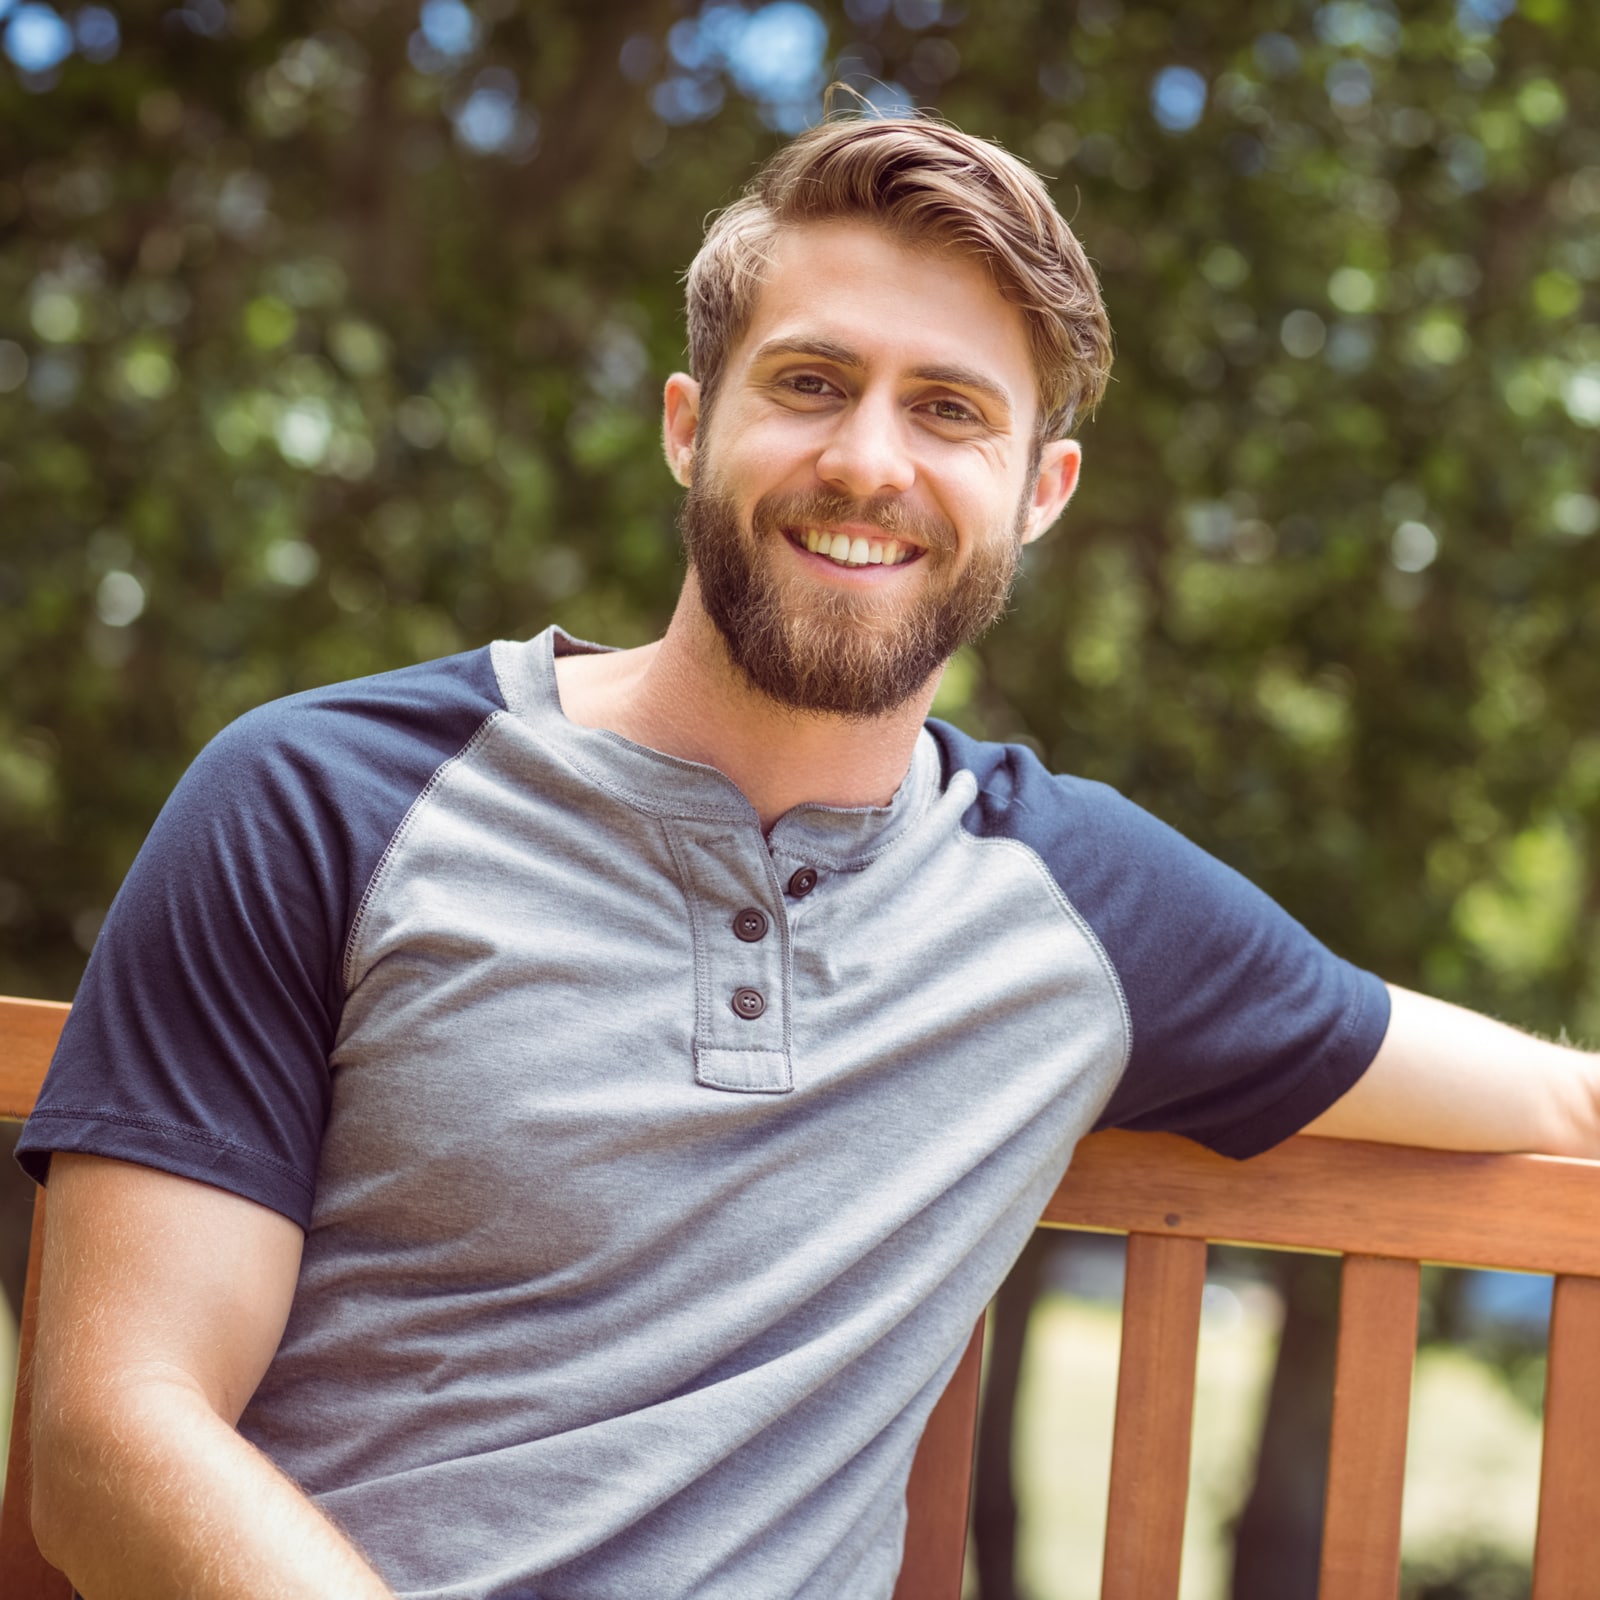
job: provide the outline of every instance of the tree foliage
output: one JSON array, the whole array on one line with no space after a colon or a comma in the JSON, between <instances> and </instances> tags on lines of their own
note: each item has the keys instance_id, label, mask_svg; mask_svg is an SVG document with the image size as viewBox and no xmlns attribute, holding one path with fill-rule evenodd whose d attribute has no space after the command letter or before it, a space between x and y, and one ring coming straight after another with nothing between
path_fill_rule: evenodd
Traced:
<instances>
[{"instance_id":1,"label":"tree foliage","mask_svg":"<svg viewBox=\"0 0 1600 1600\"><path fill-rule=\"evenodd\" d=\"M263 698L543 627L634 643L660 629L675 589L674 492L656 450L659 380L682 359L678 280L704 220L838 77L885 105L918 103L1010 145L1045 171L1101 271L1119 343L1112 393L1085 433L1086 483L1059 530L1031 553L1013 617L951 670L941 708L980 733L1028 739L1056 766L1108 779L1257 879L1339 949L1388 975L1545 1027L1600 1031L1595 852L1600 846L1600 513L1593 451L1600 420L1600 131L1600 19L1575 0L1255 1L1208 9L1132 0L708 4L331 0L193 0L184 8L10 6L0 78L0 277L0 663L0 982L22 992L69 994L102 912L166 792L203 740Z\"/></svg>"}]
</instances>

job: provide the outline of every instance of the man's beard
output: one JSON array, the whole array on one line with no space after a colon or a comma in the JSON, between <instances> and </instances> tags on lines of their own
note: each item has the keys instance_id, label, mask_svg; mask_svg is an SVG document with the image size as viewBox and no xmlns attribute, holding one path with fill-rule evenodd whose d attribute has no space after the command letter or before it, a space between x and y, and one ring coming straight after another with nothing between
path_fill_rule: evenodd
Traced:
<instances>
[{"instance_id":1,"label":"man's beard","mask_svg":"<svg viewBox=\"0 0 1600 1600\"><path fill-rule=\"evenodd\" d=\"M1026 498L1008 535L975 542L965 569L951 571L958 538L949 521L912 512L896 497L862 501L826 492L762 497L751 514L751 533L744 532L731 497L699 473L689 486L679 517L680 533L703 603L735 664L755 689L789 709L867 719L883 715L915 697L950 656L985 633L1004 613L1018 565ZM886 538L902 533L925 550L919 561L936 564L914 599L832 588L820 583L786 585L762 550L791 529L861 522L881 528Z\"/></svg>"}]
</instances>

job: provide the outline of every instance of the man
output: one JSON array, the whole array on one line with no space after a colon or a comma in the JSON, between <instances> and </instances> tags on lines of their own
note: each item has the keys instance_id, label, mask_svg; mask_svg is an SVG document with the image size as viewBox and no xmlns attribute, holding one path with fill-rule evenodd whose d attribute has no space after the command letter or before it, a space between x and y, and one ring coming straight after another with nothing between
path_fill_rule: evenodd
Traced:
<instances>
[{"instance_id":1,"label":"man","mask_svg":"<svg viewBox=\"0 0 1600 1600\"><path fill-rule=\"evenodd\" d=\"M36 1397L38 1538L85 1595L667 1597L887 1600L900 1557L905 1477L925 1417L1081 1135L1098 1122L1175 1129L1242 1157L1295 1132L1600 1155L1595 1061L1385 985L1335 958L1255 890L1119 797L924 721L944 660L1001 612L1021 547L1055 522L1078 480L1070 425L1104 386L1110 339L1090 269L1037 179L999 149L926 121L844 121L814 129L779 154L712 229L688 279L691 367L666 383L663 445L682 484L689 573L667 636L645 649L607 654L554 633L265 706L213 742L169 803L108 920L22 1154L37 1175L54 1151Z\"/></svg>"}]
</instances>

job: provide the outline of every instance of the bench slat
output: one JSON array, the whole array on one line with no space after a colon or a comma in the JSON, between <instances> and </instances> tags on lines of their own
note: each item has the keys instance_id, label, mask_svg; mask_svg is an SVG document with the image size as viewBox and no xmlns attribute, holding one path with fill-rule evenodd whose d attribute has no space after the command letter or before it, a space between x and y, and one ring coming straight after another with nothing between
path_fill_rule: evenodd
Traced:
<instances>
[{"instance_id":1,"label":"bench slat","mask_svg":"<svg viewBox=\"0 0 1600 1600\"><path fill-rule=\"evenodd\" d=\"M23 1120L31 1109L69 1008L67 1004L0 997L0 1120Z\"/></svg>"},{"instance_id":2,"label":"bench slat","mask_svg":"<svg viewBox=\"0 0 1600 1600\"><path fill-rule=\"evenodd\" d=\"M1084 1139L1042 1220L1046 1224L1165 1235L1526 1271L1600 1276L1600 1230L1595 1224L1595 1165L1589 1162L1531 1155L1469 1154L1300 1136L1246 1162L1231 1161L1175 1136L1110 1131Z\"/></svg>"},{"instance_id":3,"label":"bench slat","mask_svg":"<svg viewBox=\"0 0 1600 1600\"><path fill-rule=\"evenodd\" d=\"M1204 1241L1135 1234L1129 1235L1116 1412L1101 1600L1177 1600L1187 1493L1198 1336L1206 1257Z\"/></svg>"},{"instance_id":4,"label":"bench slat","mask_svg":"<svg viewBox=\"0 0 1600 1600\"><path fill-rule=\"evenodd\" d=\"M908 1526L905 1550L893 1600L959 1600L961 1595L986 1317L980 1317L962 1358L927 1422L907 1487Z\"/></svg>"},{"instance_id":5,"label":"bench slat","mask_svg":"<svg viewBox=\"0 0 1600 1600\"><path fill-rule=\"evenodd\" d=\"M35 1200L26 1283L19 1333L19 1380L15 1395L4 1505L0 1510L0 1575L7 1600L72 1600L72 1587L65 1577L40 1556L29 1525L29 1483L31 1479L28 1447L31 1407L31 1387L27 1379L36 1323L45 1207L42 1193Z\"/></svg>"},{"instance_id":6,"label":"bench slat","mask_svg":"<svg viewBox=\"0 0 1600 1600\"><path fill-rule=\"evenodd\" d=\"M1557 1277L1550 1328L1540 1500L1532 1593L1533 1600L1575 1600L1594 1591L1596 1529L1600 1527L1600 1474L1595 1471L1596 1442L1600 1432L1600 1280Z\"/></svg>"},{"instance_id":7,"label":"bench slat","mask_svg":"<svg viewBox=\"0 0 1600 1600\"><path fill-rule=\"evenodd\" d=\"M1343 1266L1319 1600L1394 1600L1399 1590L1401 1511L1411 1386L1415 1359L1421 1268L1416 1262L1352 1254Z\"/></svg>"}]
</instances>

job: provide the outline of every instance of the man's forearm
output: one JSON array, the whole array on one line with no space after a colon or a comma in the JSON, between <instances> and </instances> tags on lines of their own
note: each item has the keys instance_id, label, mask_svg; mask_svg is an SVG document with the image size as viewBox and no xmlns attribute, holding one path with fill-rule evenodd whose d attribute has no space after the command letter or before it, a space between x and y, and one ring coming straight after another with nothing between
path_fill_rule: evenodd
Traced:
<instances>
[{"instance_id":1,"label":"man's forearm","mask_svg":"<svg viewBox=\"0 0 1600 1600\"><path fill-rule=\"evenodd\" d=\"M86 1600L378 1600L392 1600L391 1592L339 1530L278 1469L212 1410L202 1395L180 1379L137 1382L103 1405L75 1404L69 1413L44 1405L36 1416L33 1509L36 1538L46 1559L63 1570Z\"/></svg>"}]
</instances>

